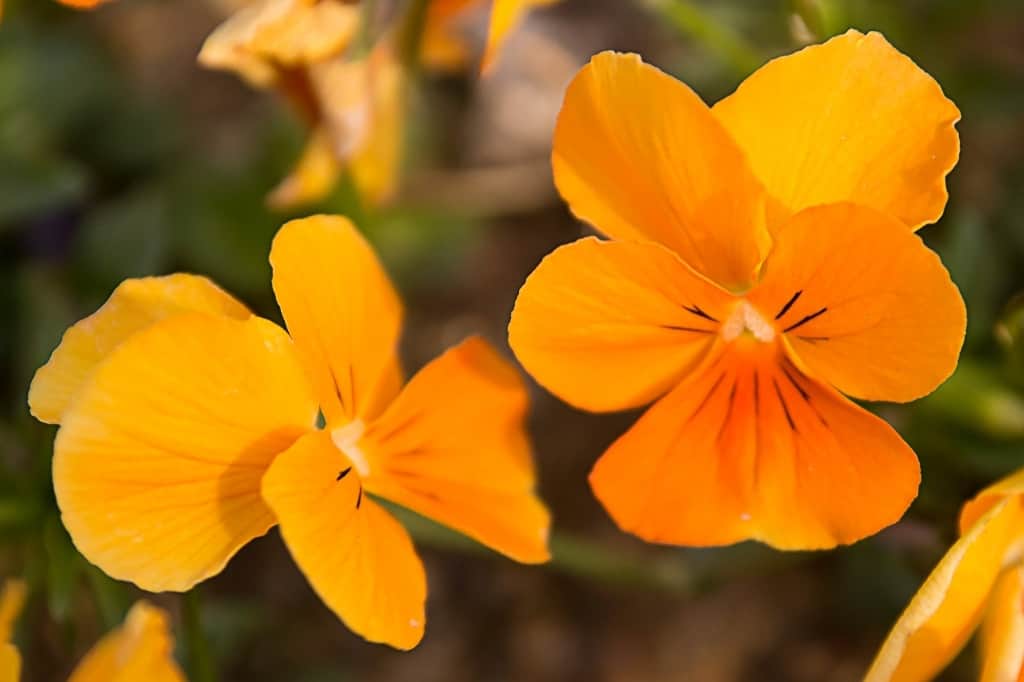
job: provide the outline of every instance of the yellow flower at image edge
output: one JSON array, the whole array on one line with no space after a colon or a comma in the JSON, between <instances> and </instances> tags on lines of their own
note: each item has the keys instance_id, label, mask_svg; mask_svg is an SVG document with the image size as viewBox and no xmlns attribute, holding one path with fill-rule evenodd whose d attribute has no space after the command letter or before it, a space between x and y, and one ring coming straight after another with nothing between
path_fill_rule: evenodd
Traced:
<instances>
[{"instance_id":1,"label":"yellow flower at image edge","mask_svg":"<svg viewBox=\"0 0 1024 682\"><path fill-rule=\"evenodd\" d=\"M898 520L916 495L921 473L914 453L888 424L847 399L906 401L928 394L954 370L965 332L965 309L958 291L938 258L913 232L941 215L947 197L943 180L958 158L957 111L937 83L878 35L852 32L768 63L711 110L687 86L629 54L601 53L580 72L567 91L554 136L553 162L556 185L574 213L611 239L585 238L555 250L531 274L519 294L509 328L511 347L527 370L546 388L576 407L597 412L630 409L657 401L598 461L589 478L595 494L621 528L653 542L705 546L755 539L783 549L825 548L856 541Z\"/></svg>"},{"instance_id":2,"label":"yellow flower at image edge","mask_svg":"<svg viewBox=\"0 0 1024 682\"><path fill-rule=\"evenodd\" d=\"M98 312L69 329L47 365L39 370L30 391L30 405L37 418L61 424L54 447L54 486L64 522L80 553L110 575L152 591L182 591L219 572L240 547L277 524L292 555L320 597L353 630L366 638L406 649L415 646L423 634L426 587L423 567L405 530L374 498L385 498L449 526L518 561L547 561L548 512L533 493L534 471L523 421L528 402L524 384L515 369L479 338L471 338L429 363L404 386L396 352L402 317L401 303L368 244L345 218L320 216L287 223L272 245L273 287L289 330L247 313L242 305L203 278L185 275L125 281Z\"/></svg>"},{"instance_id":3,"label":"yellow flower at image edge","mask_svg":"<svg viewBox=\"0 0 1024 682\"><path fill-rule=\"evenodd\" d=\"M130 610L123 625L106 635L87 653L71 674L68 682L185 682L185 677L173 657L173 640L169 627L167 614L162 610L140 600ZM17 580L7 580L0 595L0 682L19 682L21 666L20 655L10 640L13 624L19 615L25 601L25 584Z\"/></svg>"},{"instance_id":4,"label":"yellow flower at image edge","mask_svg":"<svg viewBox=\"0 0 1024 682\"><path fill-rule=\"evenodd\" d=\"M892 629L866 677L864 682L922 682L933 679L958 653L981 623L981 661L980 682L1014 682L1024 678L1024 474L1022 470L991 486L965 505L961 513L960 526L961 536L936 566Z\"/></svg>"}]
</instances>

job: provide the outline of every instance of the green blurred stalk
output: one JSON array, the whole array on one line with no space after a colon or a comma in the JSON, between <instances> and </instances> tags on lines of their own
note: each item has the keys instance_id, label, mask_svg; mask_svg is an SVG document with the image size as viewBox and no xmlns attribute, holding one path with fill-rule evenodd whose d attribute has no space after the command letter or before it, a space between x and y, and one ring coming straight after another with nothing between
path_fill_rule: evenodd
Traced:
<instances>
[{"instance_id":1,"label":"green blurred stalk","mask_svg":"<svg viewBox=\"0 0 1024 682\"><path fill-rule=\"evenodd\" d=\"M946 382L930 395L920 401L918 409L939 419L949 420L966 428L1000 439L1018 439L1024 437L1024 396L1007 385L995 368L967 359L962 359L957 370Z\"/></svg>"},{"instance_id":2,"label":"green blurred stalk","mask_svg":"<svg viewBox=\"0 0 1024 682\"><path fill-rule=\"evenodd\" d=\"M202 627L201 610L201 599L197 587L183 594L182 605L182 616L187 652L189 678L190 682L218 682L218 677L207 639Z\"/></svg>"},{"instance_id":3,"label":"green blurred stalk","mask_svg":"<svg viewBox=\"0 0 1024 682\"><path fill-rule=\"evenodd\" d=\"M763 61L762 57L754 47L728 26L720 22L698 3L687 0L645 0L646 5L663 16L674 28L699 42L710 51L716 55L741 77L748 75L758 68Z\"/></svg>"},{"instance_id":4,"label":"green blurred stalk","mask_svg":"<svg viewBox=\"0 0 1024 682\"><path fill-rule=\"evenodd\" d=\"M421 48L424 32L426 27L429 4L429 0L411 0L404 16L399 37L398 50L403 66L409 75L414 77L419 73Z\"/></svg>"},{"instance_id":5,"label":"green blurred stalk","mask_svg":"<svg viewBox=\"0 0 1024 682\"><path fill-rule=\"evenodd\" d=\"M377 4L376 0L362 0L361 4L360 27L356 42L358 53L362 55L368 54L372 49L374 43L376 23L377 8Z\"/></svg>"}]
</instances>

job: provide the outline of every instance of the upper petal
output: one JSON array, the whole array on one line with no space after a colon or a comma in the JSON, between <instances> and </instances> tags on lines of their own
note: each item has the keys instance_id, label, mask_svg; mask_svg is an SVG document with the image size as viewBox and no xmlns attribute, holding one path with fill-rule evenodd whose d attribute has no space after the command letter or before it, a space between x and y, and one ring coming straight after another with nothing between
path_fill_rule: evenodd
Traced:
<instances>
[{"instance_id":1,"label":"upper petal","mask_svg":"<svg viewBox=\"0 0 1024 682\"><path fill-rule=\"evenodd\" d=\"M554 134L552 158L556 185L575 215L616 240L656 240L674 250L687 264L726 287L743 288L749 283L768 243L764 223L764 193L738 146L697 95L684 84L642 61L638 55L606 52L595 56L578 74L568 88Z\"/></svg>"},{"instance_id":2,"label":"upper petal","mask_svg":"<svg viewBox=\"0 0 1024 682\"><path fill-rule=\"evenodd\" d=\"M402 308L396 292L371 247L347 219L337 216L314 216L285 223L274 239L270 256L273 272L273 288L291 336L329 423L343 423L362 417L373 417L372 410L382 404L380 391L394 391L393 366L397 361L397 347L402 321Z\"/></svg>"},{"instance_id":3,"label":"upper petal","mask_svg":"<svg viewBox=\"0 0 1024 682\"><path fill-rule=\"evenodd\" d=\"M997 578L1003 569L1008 549L1012 543L1020 538L1020 528L1024 520L1024 510L1017 499L1004 499L984 513L951 548L933 570L894 626L880 650L865 678L865 682L923 682L930 680L956 656L978 624Z\"/></svg>"},{"instance_id":4,"label":"upper petal","mask_svg":"<svg viewBox=\"0 0 1024 682\"><path fill-rule=\"evenodd\" d=\"M260 481L271 460L314 424L317 408L289 338L278 326L254 316L245 321L188 312L157 323L124 342L96 372L65 417L56 440L53 467L54 486L63 521L80 553L114 578L131 581L148 591L183 590L218 572L242 545L268 531L275 519L260 497Z\"/></svg>"},{"instance_id":5,"label":"upper petal","mask_svg":"<svg viewBox=\"0 0 1024 682\"><path fill-rule=\"evenodd\" d=\"M509 343L522 364L540 384L574 406L595 411L619 410L642 405L665 393L706 354L728 309L732 296L695 272L667 249L655 243L606 242L591 237L560 247L547 256L527 280L519 293L509 327Z\"/></svg>"},{"instance_id":6,"label":"upper petal","mask_svg":"<svg viewBox=\"0 0 1024 682\"><path fill-rule=\"evenodd\" d=\"M516 370L481 338L471 338L444 353L417 373L387 411L367 428L364 441L371 474L365 479L369 490L462 532L516 560L533 563L548 560L549 512L534 493L534 470L524 422L528 401L525 387Z\"/></svg>"},{"instance_id":7,"label":"upper petal","mask_svg":"<svg viewBox=\"0 0 1024 682\"><path fill-rule=\"evenodd\" d=\"M531 7L554 4L560 0L493 0L491 6L486 45L481 68L486 70L492 67L509 35L521 22Z\"/></svg>"},{"instance_id":8,"label":"upper petal","mask_svg":"<svg viewBox=\"0 0 1024 682\"><path fill-rule=\"evenodd\" d=\"M752 538L782 549L821 549L854 542L898 521L916 494L920 476L916 456L886 422L858 407L829 388L800 374L776 347L743 337L713 352L704 367L653 406L598 461L589 479L596 495L620 527L649 541L694 546L724 545Z\"/></svg>"},{"instance_id":9,"label":"upper petal","mask_svg":"<svg viewBox=\"0 0 1024 682\"><path fill-rule=\"evenodd\" d=\"M385 643L400 649L412 649L422 639L425 617L426 581L423 567L404 528L382 507L364 495L361 478L349 460L336 448L327 432L317 431L304 436L274 462L263 481L263 495L278 517L282 536L296 562L322 600L350 629L370 641Z\"/></svg>"},{"instance_id":10,"label":"upper petal","mask_svg":"<svg viewBox=\"0 0 1024 682\"><path fill-rule=\"evenodd\" d=\"M909 230L901 229L896 220L870 208L852 204L836 204L807 209L794 216L779 233L766 263L762 281L748 298L766 315L774 315L776 326L800 361L811 373L850 395L867 400L909 401L931 392L955 370L966 329L966 312L960 293L936 254Z\"/></svg>"},{"instance_id":11,"label":"upper petal","mask_svg":"<svg viewBox=\"0 0 1024 682\"><path fill-rule=\"evenodd\" d=\"M81 387L86 384L98 365L120 344L137 332L170 315L190 311L220 314L239 319L246 319L250 314L245 306L204 277L186 274L173 274L168 276L128 279L121 283L97 311L68 329L47 363L36 372L29 390L29 407L35 418L48 423L60 423L63 414Z\"/></svg>"},{"instance_id":12,"label":"upper petal","mask_svg":"<svg viewBox=\"0 0 1024 682\"><path fill-rule=\"evenodd\" d=\"M137 682L143 680L147 682L185 682L185 676L173 658L174 642L167 613L143 601L138 601L130 610L123 625L108 634L91 649L71 674L68 682Z\"/></svg>"},{"instance_id":13,"label":"upper petal","mask_svg":"<svg viewBox=\"0 0 1024 682\"><path fill-rule=\"evenodd\" d=\"M958 160L959 139L954 126L961 116L956 106L946 98L937 82L887 42L883 36L874 32L864 35L852 29L843 35L769 62L744 81L735 93L716 104L713 111L742 148L755 172L771 196L768 223L774 234L788 216L806 207L847 200L872 206L893 216L914 229L939 219L947 200L945 177Z\"/></svg>"}]
</instances>

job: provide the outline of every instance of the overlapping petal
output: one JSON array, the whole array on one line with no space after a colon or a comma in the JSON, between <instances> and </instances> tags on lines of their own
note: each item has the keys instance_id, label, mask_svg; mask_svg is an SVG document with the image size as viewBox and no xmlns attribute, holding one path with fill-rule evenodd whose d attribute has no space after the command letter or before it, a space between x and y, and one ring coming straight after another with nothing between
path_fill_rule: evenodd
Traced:
<instances>
[{"instance_id":1,"label":"overlapping petal","mask_svg":"<svg viewBox=\"0 0 1024 682\"><path fill-rule=\"evenodd\" d=\"M882 35L851 30L841 36L769 62L743 82L734 94L714 105L713 113L743 150L757 176L769 191L769 227L776 232L789 216L809 206L850 200L879 209L914 229L938 219L946 205L945 177L958 160L959 140L954 125L961 117L955 105L947 99L936 81L888 43Z\"/></svg>"},{"instance_id":2,"label":"overlapping petal","mask_svg":"<svg viewBox=\"0 0 1024 682\"><path fill-rule=\"evenodd\" d=\"M371 412L392 397L381 393L395 390L393 379L402 317L402 307L397 295L371 247L347 219L336 216L315 216L286 223L274 238L270 258L273 269L273 287L287 326L328 423L344 424L355 419L377 416Z\"/></svg>"},{"instance_id":3,"label":"overlapping petal","mask_svg":"<svg viewBox=\"0 0 1024 682\"><path fill-rule=\"evenodd\" d=\"M580 408L596 411L618 410L645 404L669 391L708 351L733 297L691 269L669 250L655 243L610 242L587 238L557 249L543 260L521 289L509 326L509 339L516 356L537 381L564 400Z\"/></svg>"},{"instance_id":4,"label":"overlapping petal","mask_svg":"<svg viewBox=\"0 0 1024 682\"><path fill-rule=\"evenodd\" d=\"M123 625L107 635L90 650L71 675L68 682L185 682L185 676L173 658L174 641L170 631L167 614L162 610L140 600L135 604L128 614Z\"/></svg>"},{"instance_id":5,"label":"overlapping petal","mask_svg":"<svg viewBox=\"0 0 1024 682\"><path fill-rule=\"evenodd\" d=\"M55 491L65 525L80 552L112 577L129 580L149 591L183 590L219 572L241 545L266 532L276 521L260 496L260 481L271 460L315 424L316 404L290 339L278 326L254 316L245 321L190 312L170 317L130 337L100 366L64 418L55 445L53 469Z\"/></svg>"},{"instance_id":6,"label":"overlapping petal","mask_svg":"<svg viewBox=\"0 0 1024 682\"><path fill-rule=\"evenodd\" d=\"M219 314L238 319L246 319L250 314L245 306L204 277L186 274L125 280L117 287L106 302L96 312L69 328L47 363L36 372L29 390L29 406L34 417L48 423L58 424L77 393L88 381L98 366L116 347L139 331L171 315L191 311Z\"/></svg>"},{"instance_id":7,"label":"overlapping petal","mask_svg":"<svg viewBox=\"0 0 1024 682\"><path fill-rule=\"evenodd\" d=\"M554 135L552 160L557 187L575 215L610 237L622 240L655 240L670 248L692 267L725 287L743 289L750 283L769 243L764 223L764 192L740 149L698 96L682 83L640 60L638 55L605 52L594 57L569 85Z\"/></svg>"},{"instance_id":8,"label":"overlapping petal","mask_svg":"<svg viewBox=\"0 0 1024 682\"><path fill-rule=\"evenodd\" d=\"M809 371L849 395L868 400L907 401L929 394L955 370L966 327L966 311L960 294L937 255L894 219L869 208L847 203L816 207L800 212L778 233L774 247L765 264L762 282L748 297L765 315L774 316L777 328L784 333L792 351Z\"/></svg>"},{"instance_id":9,"label":"overlapping petal","mask_svg":"<svg viewBox=\"0 0 1024 682\"><path fill-rule=\"evenodd\" d=\"M956 656L979 623L997 580L1009 558L1008 553L1019 538L1021 525L1024 521L1024 508L1017 497L1003 498L984 512L950 549L929 576L891 631L866 676L865 682L923 682L931 679Z\"/></svg>"},{"instance_id":10,"label":"overlapping petal","mask_svg":"<svg viewBox=\"0 0 1024 682\"><path fill-rule=\"evenodd\" d=\"M543 562L549 558L547 541L551 517L534 492L534 472L524 421L528 400L525 387L516 370L482 339L472 338L441 355L417 373L389 409L367 429L363 441L371 473L365 481L369 490L451 527L521 562Z\"/></svg>"},{"instance_id":11,"label":"overlapping petal","mask_svg":"<svg viewBox=\"0 0 1024 682\"><path fill-rule=\"evenodd\" d=\"M920 475L916 456L887 423L853 404L834 391L801 375L775 348L743 336L730 347L714 350L705 365L654 406L598 460L590 478L594 492L620 527L649 541L696 546L722 545L753 538L782 549L813 549L851 543L898 521L916 494Z\"/></svg>"},{"instance_id":12,"label":"overlapping petal","mask_svg":"<svg viewBox=\"0 0 1024 682\"><path fill-rule=\"evenodd\" d=\"M994 587L984 619L981 635L982 650L981 655L982 667L978 682L1017 682L1024 671L1024 567L1018 565L1004 571Z\"/></svg>"},{"instance_id":13,"label":"overlapping petal","mask_svg":"<svg viewBox=\"0 0 1024 682\"><path fill-rule=\"evenodd\" d=\"M296 562L322 600L352 630L370 641L385 643L400 649L412 649L423 635L426 591L425 572L407 533L391 515L364 493L362 481L352 462L336 448L328 432L318 431L304 436L290 449L276 459L264 479L263 494L279 520L282 536Z\"/></svg>"}]
</instances>

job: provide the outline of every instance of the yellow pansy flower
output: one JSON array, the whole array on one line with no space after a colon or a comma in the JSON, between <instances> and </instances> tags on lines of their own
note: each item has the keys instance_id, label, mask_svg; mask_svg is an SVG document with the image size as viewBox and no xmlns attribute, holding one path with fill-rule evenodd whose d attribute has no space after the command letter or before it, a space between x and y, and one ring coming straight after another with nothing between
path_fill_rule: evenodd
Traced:
<instances>
[{"instance_id":1,"label":"yellow pansy flower","mask_svg":"<svg viewBox=\"0 0 1024 682\"><path fill-rule=\"evenodd\" d=\"M960 537L933 570L892 629L866 677L864 682L922 682L933 679L956 655L981 624L981 682L1014 682L1024 678L1024 470L1020 470L983 491L962 508L960 520Z\"/></svg>"},{"instance_id":2,"label":"yellow pansy flower","mask_svg":"<svg viewBox=\"0 0 1024 682\"><path fill-rule=\"evenodd\" d=\"M174 644L166 612L143 601L138 601L129 611L122 625L102 638L77 665L69 678L69 682L185 682L185 677L173 657ZM20 656L14 645L9 642L11 630L24 604L25 586L21 580L7 580L0 596L0 682L17 682L20 678Z\"/></svg>"},{"instance_id":3,"label":"yellow pansy flower","mask_svg":"<svg viewBox=\"0 0 1024 682\"><path fill-rule=\"evenodd\" d=\"M29 397L34 414L61 424L55 443L53 482L64 523L81 554L112 576L151 591L184 590L219 572L240 547L278 523L284 541L316 592L351 629L370 640L410 649L422 638L426 587L423 568L406 531L374 497L382 497L450 526L519 561L547 561L548 512L534 494L534 472L523 422L528 400L517 371L482 340L470 338L427 365L403 387L396 351L402 320L401 302L367 242L341 217L318 216L286 223L272 245L273 287L289 331L245 311L242 306L204 279L182 275L124 283L98 312L71 328L49 362L37 373Z\"/></svg>"}]
</instances>

